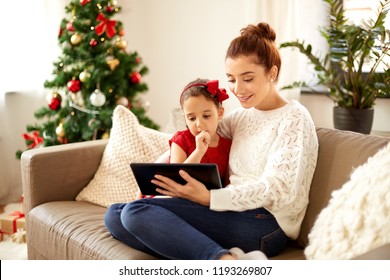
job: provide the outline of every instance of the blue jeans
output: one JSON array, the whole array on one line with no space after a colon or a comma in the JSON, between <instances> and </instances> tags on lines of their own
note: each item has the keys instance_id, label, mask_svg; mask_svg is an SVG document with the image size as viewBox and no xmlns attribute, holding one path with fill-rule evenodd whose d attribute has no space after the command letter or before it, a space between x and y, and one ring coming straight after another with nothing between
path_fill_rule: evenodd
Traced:
<instances>
[{"instance_id":1,"label":"blue jeans","mask_svg":"<svg viewBox=\"0 0 390 280\"><path fill-rule=\"evenodd\" d=\"M246 252L256 250L260 250L269 257L276 255L285 248L288 238L279 226L273 215L263 208L241 212L229 211L220 212L211 210L209 208L187 200L178 198L146 198L127 203L112 204L108 209L105 218L105 224L110 233L117 239L134 248L158 257L166 259L191 259L195 260L218 259L223 255L229 253L228 248L238 247Z\"/></svg>"}]
</instances>

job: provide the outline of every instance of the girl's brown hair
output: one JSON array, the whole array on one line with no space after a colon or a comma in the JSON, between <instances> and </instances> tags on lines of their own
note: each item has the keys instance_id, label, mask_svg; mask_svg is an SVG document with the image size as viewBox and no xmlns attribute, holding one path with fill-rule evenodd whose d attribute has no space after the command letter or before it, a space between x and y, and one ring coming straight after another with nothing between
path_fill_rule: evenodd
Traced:
<instances>
[{"instance_id":1,"label":"girl's brown hair","mask_svg":"<svg viewBox=\"0 0 390 280\"><path fill-rule=\"evenodd\" d=\"M230 58L236 58L242 55L247 56L255 55L257 59L256 63L263 66L268 73L274 65L279 69L276 78L277 79L279 75L281 67L281 58L277 47L275 43L276 37L276 32L266 23L262 22L256 25L249 25L245 28L241 29L241 35L236 38L231 42L227 51L225 59Z\"/></svg>"},{"instance_id":2,"label":"girl's brown hair","mask_svg":"<svg viewBox=\"0 0 390 280\"><path fill-rule=\"evenodd\" d=\"M198 96L203 95L206 99L211 101L215 104L217 108L220 108L221 104L218 100L216 96L212 96L205 86L198 86L188 87L193 84L205 84L210 80L206 79L199 79L199 78L187 84L185 88L189 87L188 89L184 90L181 95L180 99L180 103L181 107L183 107L183 103L190 97Z\"/></svg>"}]
</instances>

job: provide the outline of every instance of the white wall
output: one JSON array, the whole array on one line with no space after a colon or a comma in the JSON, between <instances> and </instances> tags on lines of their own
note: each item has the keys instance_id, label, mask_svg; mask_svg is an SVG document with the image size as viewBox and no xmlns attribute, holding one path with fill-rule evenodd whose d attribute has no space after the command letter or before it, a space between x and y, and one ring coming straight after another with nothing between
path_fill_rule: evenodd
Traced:
<instances>
[{"instance_id":1,"label":"white wall","mask_svg":"<svg viewBox=\"0 0 390 280\"><path fill-rule=\"evenodd\" d=\"M132 0L128 1L121 1L123 12L120 16L125 28L125 37L128 42L128 50L135 50L139 52L145 64L151 70L145 79L149 87L149 91L144 98L150 102L149 116L164 128L168 121L170 111L179 105L179 95L186 84L194 79L199 78L219 79L223 87L226 79L224 72L224 55L230 41L239 34L239 30L252 21L247 11L253 1L231 0L196 0L192 1L172 0L157 1L153 0ZM232 98L227 106L236 106Z\"/></svg>"}]
</instances>

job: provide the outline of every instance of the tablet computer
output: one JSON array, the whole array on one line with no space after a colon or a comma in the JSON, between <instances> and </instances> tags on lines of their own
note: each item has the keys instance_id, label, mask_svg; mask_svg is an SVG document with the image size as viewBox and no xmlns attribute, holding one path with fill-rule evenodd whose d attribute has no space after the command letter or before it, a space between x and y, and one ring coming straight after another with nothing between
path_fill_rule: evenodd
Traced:
<instances>
[{"instance_id":1,"label":"tablet computer","mask_svg":"<svg viewBox=\"0 0 390 280\"><path fill-rule=\"evenodd\" d=\"M179 174L179 170L184 170L192 177L203 183L208 189L215 189L222 188L222 185L217 165L216 164L202 163L197 164L185 163L131 163L130 166L139 187L143 195L162 195L155 190L158 186L150 182L156 174L162 175L168 177L176 182L180 184L185 184L186 182Z\"/></svg>"}]
</instances>

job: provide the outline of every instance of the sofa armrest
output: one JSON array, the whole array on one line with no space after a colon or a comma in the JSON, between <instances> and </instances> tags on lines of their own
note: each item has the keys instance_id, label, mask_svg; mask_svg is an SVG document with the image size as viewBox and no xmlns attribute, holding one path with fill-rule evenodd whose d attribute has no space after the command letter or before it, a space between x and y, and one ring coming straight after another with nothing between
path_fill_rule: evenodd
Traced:
<instances>
[{"instance_id":1,"label":"sofa armrest","mask_svg":"<svg viewBox=\"0 0 390 280\"><path fill-rule=\"evenodd\" d=\"M22 188L23 187L25 213L27 213L36 206L51 201L61 201L74 200L80 191L90 182L99 166L105 148L109 140L97 140L33 149L24 152L21 157Z\"/></svg>"}]
</instances>

